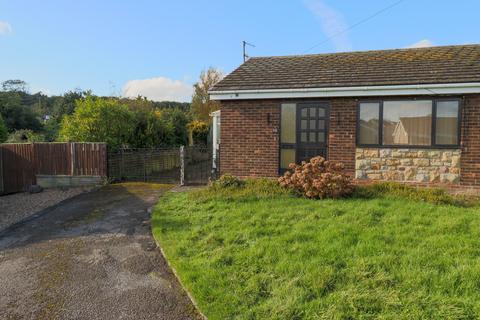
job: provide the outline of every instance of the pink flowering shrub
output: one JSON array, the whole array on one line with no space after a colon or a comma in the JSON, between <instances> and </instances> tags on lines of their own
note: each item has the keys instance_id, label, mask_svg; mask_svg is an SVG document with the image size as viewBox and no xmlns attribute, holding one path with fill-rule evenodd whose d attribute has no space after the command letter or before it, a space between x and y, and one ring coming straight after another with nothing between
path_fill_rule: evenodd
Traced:
<instances>
[{"instance_id":1,"label":"pink flowering shrub","mask_svg":"<svg viewBox=\"0 0 480 320\"><path fill-rule=\"evenodd\" d=\"M351 179L344 171L344 166L341 162L327 161L321 156L313 157L309 162L303 162L299 165L293 163L289 165L290 171L287 171L279 180L280 185L292 189L301 194L309 198L321 199L328 198L338 198L346 196L352 193L354 189Z\"/></svg>"}]
</instances>

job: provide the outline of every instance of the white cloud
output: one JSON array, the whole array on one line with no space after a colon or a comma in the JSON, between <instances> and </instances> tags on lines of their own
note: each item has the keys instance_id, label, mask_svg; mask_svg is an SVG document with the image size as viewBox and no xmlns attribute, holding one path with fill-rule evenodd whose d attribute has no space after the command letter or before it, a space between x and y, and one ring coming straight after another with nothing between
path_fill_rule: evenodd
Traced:
<instances>
[{"instance_id":1,"label":"white cloud","mask_svg":"<svg viewBox=\"0 0 480 320\"><path fill-rule=\"evenodd\" d=\"M32 88L30 91L30 92L35 93L39 93L39 92L45 95L51 96L52 94L51 90L50 89L42 88Z\"/></svg>"},{"instance_id":2,"label":"white cloud","mask_svg":"<svg viewBox=\"0 0 480 320\"><path fill-rule=\"evenodd\" d=\"M304 3L311 13L320 21L322 30L328 39L329 37L337 51L350 51L352 47L350 40L347 34L343 33L348 27L346 20L342 13L330 6L323 0L304 0Z\"/></svg>"},{"instance_id":3,"label":"white cloud","mask_svg":"<svg viewBox=\"0 0 480 320\"><path fill-rule=\"evenodd\" d=\"M185 82L164 77L158 77L154 78L128 81L123 88L123 97L136 97L139 95L143 96L155 101L174 101L185 102L190 101L193 91L193 86Z\"/></svg>"},{"instance_id":4,"label":"white cloud","mask_svg":"<svg viewBox=\"0 0 480 320\"><path fill-rule=\"evenodd\" d=\"M12 28L10 24L8 22L4 21L0 21L0 35L4 34L8 34L12 32Z\"/></svg>"},{"instance_id":5,"label":"white cloud","mask_svg":"<svg viewBox=\"0 0 480 320\"><path fill-rule=\"evenodd\" d=\"M427 39L424 39L417 42L406 47L407 48L421 48L430 47L434 46L434 43L432 41Z\"/></svg>"}]
</instances>

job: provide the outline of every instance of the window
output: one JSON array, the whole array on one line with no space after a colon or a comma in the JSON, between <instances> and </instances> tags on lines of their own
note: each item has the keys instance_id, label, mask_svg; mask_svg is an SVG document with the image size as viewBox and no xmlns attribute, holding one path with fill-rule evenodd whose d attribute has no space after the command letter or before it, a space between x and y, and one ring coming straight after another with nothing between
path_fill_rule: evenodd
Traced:
<instances>
[{"instance_id":1,"label":"window","mask_svg":"<svg viewBox=\"0 0 480 320\"><path fill-rule=\"evenodd\" d=\"M436 105L436 144L445 145L458 145L458 122L459 106L458 101L438 101Z\"/></svg>"},{"instance_id":2,"label":"window","mask_svg":"<svg viewBox=\"0 0 480 320\"><path fill-rule=\"evenodd\" d=\"M460 109L459 100L454 99L450 100L392 100L372 102L361 102L359 106L358 117L358 130L357 143L362 146L455 146L459 144L459 115Z\"/></svg>"},{"instance_id":3,"label":"window","mask_svg":"<svg viewBox=\"0 0 480 320\"><path fill-rule=\"evenodd\" d=\"M362 103L359 113L359 126L360 136L359 143L367 145L370 144L379 144L379 117L380 103L376 102L374 103Z\"/></svg>"},{"instance_id":4,"label":"window","mask_svg":"<svg viewBox=\"0 0 480 320\"><path fill-rule=\"evenodd\" d=\"M296 104L282 104L281 107L281 143L287 143L296 144L296 130L295 126L296 114Z\"/></svg>"},{"instance_id":5,"label":"window","mask_svg":"<svg viewBox=\"0 0 480 320\"><path fill-rule=\"evenodd\" d=\"M383 104L383 145L416 145L426 146L431 145L432 119L432 101L426 100L427 101L385 101Z\"/></svg>"},{"instance_id":6,"label":"window","mask_svg":"<svg viewBox=\"0 0 480 320\"><path fill-rule=\"evenodd\" d=\"M296 141L296 104L281 104L281 126L280 141L281 145L280 152L280 169L288 169L289 163L295 163L296 155L295 145Z\"/></svg>"}]
</instances>

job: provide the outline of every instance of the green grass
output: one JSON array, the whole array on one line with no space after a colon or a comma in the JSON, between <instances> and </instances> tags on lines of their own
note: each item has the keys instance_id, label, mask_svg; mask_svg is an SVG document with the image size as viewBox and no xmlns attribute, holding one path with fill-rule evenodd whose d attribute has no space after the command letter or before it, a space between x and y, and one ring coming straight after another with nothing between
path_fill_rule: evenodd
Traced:
<instances>
[{"instance_id":1,"label":"green grass","mask_svg":"<svg viewBox=\"0 0 480 320\"><path fill-rule=\"evenodd\" d=\"M362 190L356 193L356 198L318 201L298 198L264 181L247 183L246 187L183 193L169 193L157 204L153 218L153 232L184 285L192 294L202 312L210 319L474 319L480 318L480 208L474 205L468 206L432 203L409 199L409 193L401 192Z\"/></svg>"}]
</instances>

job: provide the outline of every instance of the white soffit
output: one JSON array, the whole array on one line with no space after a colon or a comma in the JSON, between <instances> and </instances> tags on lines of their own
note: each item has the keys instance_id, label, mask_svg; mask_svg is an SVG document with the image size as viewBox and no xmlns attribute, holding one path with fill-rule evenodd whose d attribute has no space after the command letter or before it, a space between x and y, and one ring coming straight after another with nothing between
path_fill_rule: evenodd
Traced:
<instances>
[{"instance_id":1,"label":"white soffit","mask_svg":"<svg viewBox=\"0 0 480 320\"><path fill-rule=\"evenodd\" d=\"M318 88L273 89L251 90L239 90L209 91L211 100L234 100L257 99L301 98L339 97L387 96L408 95L433 95L456 94L465 94L480 93L480 82L474 83L461 83L439 84L411 85L372 86L356 87L340 87Z\"/></svg>"}]
</instances>

